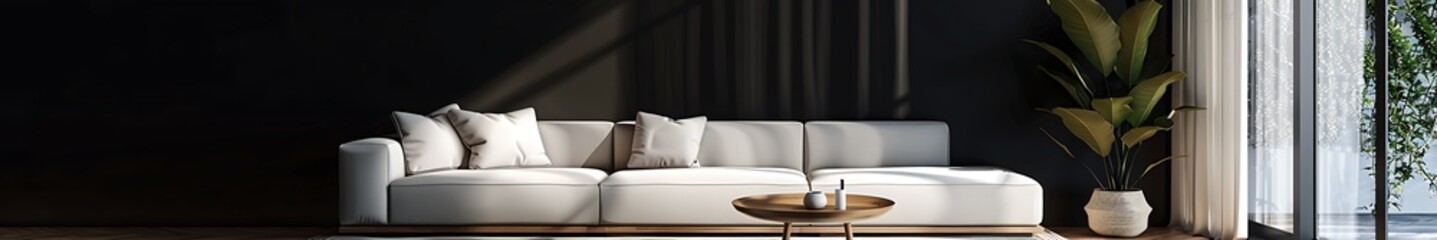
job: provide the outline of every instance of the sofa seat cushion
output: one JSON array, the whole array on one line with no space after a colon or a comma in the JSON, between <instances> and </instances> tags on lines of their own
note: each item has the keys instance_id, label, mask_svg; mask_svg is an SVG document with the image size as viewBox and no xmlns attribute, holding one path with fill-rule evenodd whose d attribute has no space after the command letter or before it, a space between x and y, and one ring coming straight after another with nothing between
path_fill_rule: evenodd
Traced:
<instances>
[{"instance_id":1,"label":"sofa seat cushion","mask_svg":"<svg viewBox=\"0 0 1437 240\"><path fill-rule=\"evenodd\" d=\"M807 190L806 176L795 169L781 168L738 167L702 167L698 168L679 168L624 170L615 173L599 185L603 193L601 202L603 211L602 222L606 224L700 225L774 225L779 223L760 220L746 216L733 209L731 201L738 198L751 195L779 193L800 193Z\"/></svg>"},{"instance_id":2,"label":"sofa seat cushion","mask_svg":"<svg viewBox=\"0 0 1437 240\"><path fill-rule=\"evenodd\" d=\"M893 200L897 203L890 212L876 218L863 221L864 224L881 225L952 225L967 226L990 225L1038 225L1042 221L1043 197L1042 187L1034 180L1026 176L1006 170L988 167L881 167L877 168L841 168L816 170L811 173L815 188L827 191L837 188L840 179L845 180L847 193L881 196Z\"/></svg>"},{"instance_id":3,"label":"sofa seat cushion","mask_svg":"<svg viewBox=\"0 0 1437 240\"><path fill-rule=\"evenodd\" d=\"M593 225L599 222L599 193L598 184L606 178L606 174L601 170L586 168L519 168L513 169L454 170L415 175L395 180L390 185L390 224L458 225L479 224L558 224Z\"/></svg>"},{"instance_id":4,"label":"sofa seat cushion","mask_svg":"<svg viewBox=\"0 0 1437 240\"><path fill-rule=\"evenodd\" d=\"M395 180L390 186L456 185L578 185L595 186L606 178L607 174L602 170L587 168L506 168L508 169L454 170L415 175Z\"/></svg>"}]
</instances>

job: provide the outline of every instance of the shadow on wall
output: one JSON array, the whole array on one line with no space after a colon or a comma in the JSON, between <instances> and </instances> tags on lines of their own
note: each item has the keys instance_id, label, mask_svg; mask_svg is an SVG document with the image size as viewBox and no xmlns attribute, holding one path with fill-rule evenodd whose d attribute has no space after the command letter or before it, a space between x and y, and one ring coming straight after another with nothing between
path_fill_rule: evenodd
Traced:
<instances>
[{"instance_id":1,"label":"shadow on wall","mask_svg":"<svg viewBox=\"0 0 1437 240\"><path fill-rule=\"evenodd\" d=\"M487 111L500 111L535 106L541 119L631 119L634 111L642 110L677 116L706 115L716 119L821 119L900 118L906 115L908 94L906 78L895 75L904 67L898 66L895 3L804 1L669 1L617 1L606 4L593 16L466 95L460 102L465 108Z\"/></svg>"},{"instance_id":2,"label":"shadow on wall","mask_svg":"<svg viewBox=\"0 0 1437 240\"><path fill-rule=\"evenodd\" d=\"M606 3L596 16L552 41L536 53L529 56L463 98L459 103L467 108L488 111L501 111L529 106L542 110L536 112L541 119L565 118L588 119L615 119L623 117L617 113L633 111L631 98L625 97L629 92L626 86L630 84L632 63L629 59L630 40L637 32L633 31L632 2Z\"/></svg>"}]
</instances>

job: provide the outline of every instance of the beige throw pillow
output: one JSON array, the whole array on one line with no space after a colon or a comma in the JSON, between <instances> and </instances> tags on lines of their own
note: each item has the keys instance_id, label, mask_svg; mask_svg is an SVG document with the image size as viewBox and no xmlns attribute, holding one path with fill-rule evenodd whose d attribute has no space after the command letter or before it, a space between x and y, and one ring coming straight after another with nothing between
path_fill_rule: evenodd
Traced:
<instances>
[{"instance_id":1,"label":"beige throw pillow","mask_svg":"<svg viewBox=\"0 0 1437 240\"><path fill-rule=\"evenodd\" d=\"M405 170L406 174L415 174L436 171L455 169L460 167L466 154L465 148L456 134L453 128L444 117L445 113L452 109L459 109L458 104L450 104L428 115L421 115L397 111L392 113L392 119L400 136L401 147L404 154Z\"/></svg>"},{"instance_id":2,"label":"beige throw pillow","mask_svg":"<svg viewBox=\"0 0 1437 240\"><path fill-rule=\"evenodd\" d=\"M636 119L636 123L632 145L632 152L627 168L662 168L685 167L701 167L697 158L707 119L703 116L679 120L674 120L664 116L643 112L639 112Z\"/></svg>"},{"instance_id":3,"label":"beige throw pillow","mask_svg":"<svg viewBox=\"0 0 1437 240\"><path fill-rule=\"evenodd\" d=\"M507 113L481 113L457 109L448 111L446 115L455 129L463 143L470 152L467 166L478 169L489 168L550 166L551 162L544 149L539 133L534 108L527 108Z\"/></svg>"}]
</instances>

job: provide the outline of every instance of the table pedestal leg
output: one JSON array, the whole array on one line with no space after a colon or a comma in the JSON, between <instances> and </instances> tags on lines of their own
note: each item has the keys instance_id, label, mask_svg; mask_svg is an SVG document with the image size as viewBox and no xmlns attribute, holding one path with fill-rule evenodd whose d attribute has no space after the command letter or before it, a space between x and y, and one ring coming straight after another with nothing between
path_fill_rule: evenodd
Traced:
<instances>
[{"instance_id":1,"label":"table pedestal leg","mask_svg":"<svg viewBox=\"0 0 1437 240\"><path fill-rule=\"evenodd\" d=\"M854 236L852 228L852 223L847 223L847 222L843 224L846 237L847 240L851 240L855 237Z\"/></svg>"},{"instance_id":2,"label":"table pedestal leg","mask_svg":"<svg viewBox=\"0 0 1437 240\"><path fill-rule=\"evenodd\" d=\"M785 240L790 240L791 230L792 223L788 222L784 223L782 239Z\"/></svg>"}]
</instances>

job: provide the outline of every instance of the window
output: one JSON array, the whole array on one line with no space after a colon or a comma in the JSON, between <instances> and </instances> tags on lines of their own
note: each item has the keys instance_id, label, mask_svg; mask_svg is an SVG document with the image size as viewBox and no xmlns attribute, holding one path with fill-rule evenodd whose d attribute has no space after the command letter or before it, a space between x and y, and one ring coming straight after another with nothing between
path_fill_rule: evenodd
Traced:
<instances>
[{"instance_id":1,"label":"window","mask_svg":"<svg viewBox=\"0 0 1437 240\"><path fill-rule=\"evenodd\" d=\"M1248 157L1250 234L1255 238L1298 239L1437 239L1437 213L1437 175L1424 166L1437 166L1437 154L1425 153L1436 144L1433 122L1437 117L1437 64L1430 64L1437 56L1437 29L1428 24L1437 19L1437 2L1420 0L1251 0L1250 61L1249 124L1250 152Z\"/></svg>"}]
</instances>

